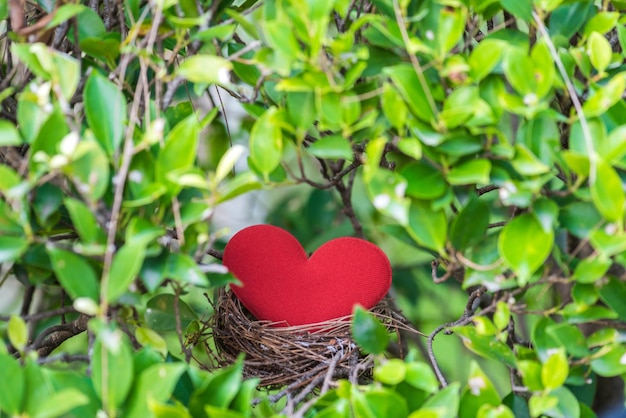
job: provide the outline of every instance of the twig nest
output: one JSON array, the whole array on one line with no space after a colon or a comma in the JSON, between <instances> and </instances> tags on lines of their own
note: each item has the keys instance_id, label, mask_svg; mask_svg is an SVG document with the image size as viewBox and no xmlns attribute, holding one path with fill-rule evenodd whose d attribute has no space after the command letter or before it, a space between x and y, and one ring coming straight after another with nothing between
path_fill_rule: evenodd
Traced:
<instances>
[{"instance_id":1,"label":"twig nest","mask_svg":"<svg viewBox=\"0 0 626 418\"><path fill-rule=\"evenodd\" d=\"M205 324L210 332L205 344L214 369L232 364L241 353L245 353L244 370L244 377L249 378L255 377L260 378L260 386L272 389L287 386L291 391L304 387L321 385L325 378L348 378L355 380L370 374L372 365L369 356L363 355L351 336L351 316L344 317L309 325L282 327L275 323L256 320L245 308L230 290L220 290L215 302L215 311ZM405 330L418 333L402 316L392 310L387 301L383 300L370 311L376 317L392 332L400 337L399 330Z\"/></svg>"}]
</instances>

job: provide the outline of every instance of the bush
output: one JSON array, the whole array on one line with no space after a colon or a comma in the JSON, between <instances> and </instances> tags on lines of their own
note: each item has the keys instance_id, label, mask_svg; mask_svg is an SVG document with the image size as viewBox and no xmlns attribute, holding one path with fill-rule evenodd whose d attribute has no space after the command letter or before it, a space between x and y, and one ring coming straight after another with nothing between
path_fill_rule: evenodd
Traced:
<instances>
[{"instance_id":1,"label":"bush","mask_svg":"<svg viewBox=\"0 0 626 418\"><path fill-rule=\"evenodd\" d=\"M220 417L290 415L300 416L477 417L588 417L621 404L626 360L623 332L626 326L626 234L624 226L626 155L626 33L623 1L560 0L182 1L90 1L81 2L3 2L0 6L2 37L0 148L0 254L3 294L18 288L20 297L5 302L2 324L0 409L5 416ZM330 379L321 389L286 401L279 393L257 392L258 379L243 380L243 358L230 367L206 372L205 327L213 291L233 281L218 261L229 230L237 225L230 211L220 223L215 218L227 202L262 195L267 200L263 219L291 230L309 251L335 236L355 234L384 247L394 266L394 296L407 317L430 337L409 342L409 355L394 359L391 348L375 355L374 382Z\"/></svg>"}]
</instances>

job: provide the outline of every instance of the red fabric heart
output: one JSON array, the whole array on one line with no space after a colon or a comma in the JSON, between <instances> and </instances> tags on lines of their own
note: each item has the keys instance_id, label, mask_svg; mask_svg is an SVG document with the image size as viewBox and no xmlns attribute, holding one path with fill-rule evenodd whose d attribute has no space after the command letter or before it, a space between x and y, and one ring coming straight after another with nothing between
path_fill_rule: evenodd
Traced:
<instances>
[{"instance_id":1,"label":"red fabric heart","mask_svg":"<svg viewBox=\"0 0 626 418\"><path fill-rule=\"evenodd\" d=\"M311 324L350 315L355 304L359 304L368 309L376 305L385 295L390 288L392 275L390 263L382 250L368 241L349 237L338 238L325 243L309 258L297 239L285 230L271 225L255 225L242 230L232 237L224 250L223 263L242 283L244 287L233 285L232 290L242 303L257 319L283 323L290 326Z\"/></svg>"}]
</instances>

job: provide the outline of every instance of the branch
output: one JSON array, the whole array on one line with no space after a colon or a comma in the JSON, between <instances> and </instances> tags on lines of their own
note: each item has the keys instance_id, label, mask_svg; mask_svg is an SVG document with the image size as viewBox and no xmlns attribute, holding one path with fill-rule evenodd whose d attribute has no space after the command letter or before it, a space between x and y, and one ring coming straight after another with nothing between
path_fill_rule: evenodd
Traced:
<instances>
[{"instance_id":1,"label":"branch","mask_svg":"<svg viewBox=\"0 0 626 418\"><path fill-rule=\"evenodd\" d=\"M436 328L428 337L427 346L429 358L434 371L442 387L447 387L448 384L440 368L433 351L433 342L435 337L442 331L448 328L465 325L471 322L479 305L480 299L486 292L485 288L481 287L470 294L465 310L461 317L455 321L447 323ZM493 305L488 308L483 310L482 313L487 313L489 310L494 309Z\"/></svg>"}]
</instances>

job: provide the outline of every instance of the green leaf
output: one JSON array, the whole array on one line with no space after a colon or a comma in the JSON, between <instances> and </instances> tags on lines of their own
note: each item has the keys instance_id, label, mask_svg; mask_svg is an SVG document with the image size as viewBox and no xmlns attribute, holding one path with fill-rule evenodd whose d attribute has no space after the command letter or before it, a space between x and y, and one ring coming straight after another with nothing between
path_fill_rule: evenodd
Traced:
<instances>
[{"instance_id":1,"label":"green leaf","mask_svg":"<svg viewBox=\"0 0 626 418\"><path fill-rule=\"evenodd\" d=\"M120 296L127 291L129 286L137 276L142 266L146 251L144 242L131 242L124 245L117 251L113 259L109 276L108 288L106 290L107 296L107 300L112 303Z\"/></svg>"},{"instance_id":2,"label":"green leaf","mask_svg":"<svg viewBox=\"0 0 626 418\"><path fill-rule=\"evenodd\" d=\"M602 278L612 264L612 262L610 258L603 256L593 257L584 259L576 266L573 277L579 283L593 283Z\"/></svg>"},{"instance_id":3,"label":"green leaf","mask_svg":"<svg viewBox=\"0 0 626 418\"><path fill-rule=\"evenodd\" d=\"M149 367L141 373L133 387L133 391L130 396L127 414L128 418L141 418L149 416L149 409L148 402L164 402L169 399L181 374L185 371L186 365L182 363L171 363L165 364L159 363Z\"/></svg>"},{"instance_id":4,"label":"green leaf","mask_svg":"<svg viewBox=\"0 0 626 418\"><path fill-rule=\"evenodd\" d=\"M467 386L464 390L461 397L459 409L459 418L472 418L476 417L479 410L483 405L489 405L496 406L500 404L500 397L492 382L483 371L475 360L471 360Z\"/></svg>"},{"instance_id":5,"label":"green leaf","mask_svg":"<svg viewBox=\"0 0 626 418\"><path fill-rule=\"evenodd\" d=\"M276 169L280 163L282 156L283 144L282 131L276 120L278 112L278 108L272 107L263 113L255 122L250 133L250 158L255 166L264 176L267 182L270 173Z\"/></svg>"},{"instance_id":6,"label":"green leaf","mask_svg":"<svg viewBox=\"0 0 626 418\"><path fill-rule=\"evenodd\" d=\"M417 138L411 137L403 138L399 140L397 145L399 150L404 154L418 160L422 159L422 147L421 143Z\"/></svg>"},{"instance_id":7,"label":"green leaf","mask_svg":"<svg viewBox=\"0 0 626 418\"><path fill-rule=\"evenodd\" d=\"M178 69L178 75L194 83L213 84L220 84L224 85L229 83L229 72L232 68L231 62L221 57L210 55L205 55L194 55L185 59L180 65Z\"/></svg>"},{"instance_id":8,"label":"green leaf","mask_svg":"<svg viewBox=\"0 0 626 418\"><path fill-rule=\"evenodd\" d=\"M17 172L7 165L0 165L0 191L7 195L11 195L10 190L11 189L16 186L19 185L22 179L17 173Z\"/></svg>"},{"instance_id":9,"label":"green leaf","mask_svg":"<svg viewBox=\"0 0 626 418\"><path fill-rule=\"evenodd\" d=\"M386 361L379 365L374 368L374 379L385 384L390 385L396 385L400 383L405 379L406 371L406 366L403 360L397 359L391 359Z\"/></svg>"},{"instance_id":10,"label":"green leaf","mask_svg":"<svg viewBox=\"0 0 626 418\"><path fill-rule=\"evenodd\" d=\"M135 335L137 342L143 346L148 346L152 348L159 353L164 357L167 355L167 345L165 339L158 334L154 331L148 328L144 327L138 327L135 331Z\"/></svg>"},{"instance_id":11,"label":"green leaf","mask_svg":"<svg viewBox=\"0 0 626 418\"><path fill-rule=\"evenodd\" d=\"M620 344L616 344L611 346L607 346L608 350L598 358L594 358L591 362L591 367L594 372L601 376L608 377L621 375L626 373L626 347Z\"/></svg>"},{"instance_id":12,"label":"green leaf","mask_svg":"<svg viewBox=\"0 0 626 418\"><path fill-rule=\"evenodd\" d=\"M498 301L496 305L496 311L494 312L493 319L494 324L499 331L501 331L508 327L509 323L510 325L511 314L509 305L503 301Z\"/></svg>"},{"instance_id":13,"label":"green leaf","mask_svg":"<svg viewBox=\"0 0 626 418\"><path fill-rule=\"evenodd\" d=\"M623 303L626 299L626 284L622 281L614 277L610 277L608 281L600 288L600 294L601 298L611 309L617 313L620 320L626 321L626 304Z\"/></svg>"},{"instance_id":14,"label":"green leaf","mask_svg":"<svg viewBox=\"0 0 626 418\"><path fill-rule=\"evenodd\" d=\"M430 108L428 97L430 94L432 96L428 85L423 86L420 81L413 67L409 64L400 64L398 65L384 68L383 73L391 78L392 82L401 94L412 113L418 118L426 122L429 122L434 119L434 109Z\"/></svg>"},{"instance_id":15,"label":"green leaf","mask_svg":"<svg viewBox=\"0 0 626 418\"><path fill-rule=\"evenodd\" d=\"M450 184L455 185L478 184L488 184L490 179L491 163L489 160L485 159L474 159L453 167L447 174L447 179Z\"/></svg>"},{"instance_id":16,"label":"green leaf","mask_svg":"<svg viewBox=\"0 0 626 418\"><path fill-rule=\"evenodd\" d=\"M102 146L109 156L111 156L118 151L124 131L126 116L126 100L118 88L105 77L101 75L98 71L94 71L86 81L83 96L84 100L85 114L89 125L93 131L96 138Z\"/></svg>"},{"instance_id":17,"label":"green leaf","mask_svg":"<svg viewBox=\"0 0 626 418\"><path fill-rule=\"evenodd\" d=\"M612 54L612 49L610 43L604 36L597 32L592 32L587 41L587 53L592 64L596 70L600 73L604 72L611 62Z\"/></svg>"},{"instance_id":18,"label":"green leaf","mask_svg":"<svg viewBox=\"0 0 626 418\"><path fill-rule=\"evenodd\" d=\"M462 251L469 247L478 243L483 239L489 225L490 211L489 206L484 202L477 198L471 198L467 204L459 213L451 223L450 238L452 244L457 250Z\"/></svg>"},{"instance_id":19,"label":"green leaf","mask_svg":"<svg viewBox=\"0 0 626 418\"><path fill-rule=\"evenodd\" d=\"M347 139L340 135L329 135L321 138L310 145L307 149L308 152L319 158L353 160L353 153L351 145Z\"/></svg>"},{"instance_id":20,"label":"green leaf","mask_svg":"<svg viewBox=\"0 0 626 418\"><path fill-rule=\"evenodd\" d=\"M411 362L406 364L405 381L407 383L415 388L422 390L428 393L436 393L439 389L439 383L431 367L425 363L419 362Z\"/></svg>"},{"instance_id":21,"label":"green leaf","mask_svg":"<svg viewBox=\"0 0 626 418\"><path fill-rule=\"evenodd\" d=\"M507 44L499 40L485 39L476 46L472 51L469 58L468 63L470 67L470 74L475 81L479 81L486 77L496 66L500 62Z\"/></svg>"},{"instance_id":22,"label":"green leaf","mask_svg":"<svg viewBox=\"0 0 626 418\"><path fill-rule=\"evenodd\" d=\"M317 117L315 99L315 93L308 91L310 92L288 92L286 95L286 101L287 113L291 122L303 133L312 126Z\"/></svg>"},{"instance_id":23,"label":"green leaf","mask_svg":"<svg viewBox=\"0 0 626 418\"><path fill-rule=\"evenodd\" d=\"M0 236L0 263L17 260L27 250L29 245L29 241L22 237Z\"/></svg>"},{"instance_id":24,"label":"green leaf","mask_svg":"<svg viewBox=\"0 0 626 418\"><path fill-rule=\"evenodd\" d=\"M175 194L179 191L179 186L171 182L168 177L172 172L180 173L192 168L196 158L200 128L196 113L192 114L176 124L165 140L165 145L159 152L156 163L155 170L155 177L157 181L167 184L171 194Z\"/></svg>"},{"instance_id":25,"label":"green leaf","mask_svg":"<svg viewBox=\"0 0 626 418\"><path fill-rule=\"evenodd\" d=\"M582 357L589 355L589 351L587 349L585 337L579 328L574 325L563 323L555 324L546 328L546 332L547 332L566 349L568 353L572 354L573 356Z\"/></svg>"},{"instance_id":26,"label":"green leaf","mask_svg":"<svg viewBox=\"0 0 626 418\"><path fill-rule=\"evenodd\" d=\"M541 225L544 231L548 233L556 227L558 219L559 208L557 204L552 200L545 198L540 198L534 202L532 208L532 212L535 217Z\"/></svg>"},{"instance_id":27,"label":"green leaf","mask_svg":"<svg viewBox=\"0 0 626 418\"><path fill-rule=\"evenodd\" d=\"M0 120L0 146L17 146L22 144L23 142L17 129L13 124L8 121L4 120Z\"/></svg>"},{"instance_id":28,"label":"green leaf","mask_svg":"<svg viewBox=\"0 0 626 418\"><path fill-rule=\"evenodd\" d=\"M596 176L595 180L591 186L591 196L594 204L598 210L606 220L613 222L621 220L624 214L624 206L626 199L621 179L615 170L608 163L598 158L596 168Z\"/></svg>"},{"instance_id":29,"label":"green leaf","mask_svg":"<svg viewBox=\"0 0 626 418\"><path fill-rule=\"evenodd\" d=\"M383 87L383 92L381 98L381 104L384 115L398 132L402 132L406 122L408 110L404 101L398 92L389 83L385 83Z\"/></svg>"},{"instance_id":30,"label":"green leaf","mask_svg":"<svg viewBox=\"0 0 626 418\"><path fill-rule=\"evenodd\" d=\"M498 361L512 367L515 365L515 356L510 348L503 343L497 340L495 335L480 335L475 327L471 326L465 326L463 327L457 327L453 328L454 333L458 334L461 338L464 345L470 350L477 354L486 358Z\"/></svg>"},{"instance_id":31,"label":"green leaf","mask_svg":"<svg viewBox=\"0 0 626 418\"><path fill-rule=\"evenodd\" d=\"M91 265L82 257L68 251L59 249L54 247L48 247L47 250L51 260L52 268L63 287L69 294L74 299L81 297L86 297L90 298L94 301L98 301L98 279Z\"/></svg>"},{"instance_id":32,"label":"green leaf","mask_svg":"<svg viewBox=\"0 0 626 418\"><path fill-rule=\"evenodd\" d=\"M437 410L436 418L453 418L457 416L459 409L459 404L460 400L459 393L459 383L454 382L431 397L422 405L422 408L427 410L430 409Z\"/></svg>"},{"instance_id":33,"label":"green leaf","mask_svg":"<svg viewBox=\"0 0 626 418\"><path fill-rule=\"evenodd\" d=\"M626 73L619 73L611 78L608 83L594 92L594 93L583 105L583 111L588 118L599 116L603 114L620 100L626 88Z\"/></svg>"},{"instance_id":34,"label":"green leaf","mask_svg":"<svg viewBox=\"0 0 626 418\"><path fill-rule=\"evenodd\" d=\"M9 322L8 320L7 332L9 340L14 348L21 352L23 352L28 342L28 330L25 321L19 316L15 315L11 315Z\"/></svg>"},{"instance_id":35,"label":"green leaf","mask_svg":"<svg viewBox=\"0 0 626 418\"><path fill-rule=\"evenodd\" d=\"M173 253L168 256L166 277L196 286L208 286L209 282L205 274L200 269L192 257L186 254L178 253Z\"/></svg>"},{"instance_id":36,"label":"green leaf","mask_svg":"<svg viewBox=\"0 0 626 418\"><path fill-rule=\"evenodd\" d=\"M176 331L176 322L175 295L169 294L162 294L152 298L147 302L145 314L144 314L146 326L157 332L166 331ZM190 308L188 304L181 300L178 300L178 311L182 329L185 329L193 321L198 319L196 313Z\"/></svg>"},{"instance_id":37,"label":"green leaf","mask_svg":"<svg viewBox=\"0 0 626 418\"><path fill-rule=\"evenodd\" d=\"M25 395L25 383L24 372L15 358L7 354L0 354L0 369L6 378L0 379L0 410L17 417L22 410L22 401Z\"/></svg>"},{"instance_id":38,"label":"green leaf","mask_svg":"<svg viewBox=\"0 0 626 418\"><path fill-rule=\"evenodd\" d=\"M583 31L583 34L585 37L590 36L594 32L598 33L601 35L606 33L612 30L616 25L620 17L620 12L611 12L601 11L591 18L587 22Z\"/></svg>"},{"instance_id":39,"label":"green leaf","mask_svg":"<svg viewBox=\"0 0 626 418\"><path fill-rule=\"evenodd\" d=\"M513 48L507 51L504 61L504 71L507 79L511 85L524 99L524 101L531 101L531 96L535 102L538 98L536 91L536 81L528 76L535 73L535 68L533 62L525 49L517 48Z\"/></svg>"},{"instance_id":40,"label":"green leaf","mask_svg":"<svg viewBox=\"0 0 626 418\"><path fill-rule=\"evenodd\" d=\"M431 165L421 161L407 165L400 173L407 181L406 195L420 199L430 200L435 199L443 195L447 188L446 183L440 170Z\"/></svg>"},{"instance_id":41,"label":"green leaf","mask_svg":"<svg viewBox=\"0 0 626 418\"><path fill-rule=\"evenodd\" d=\"M82 392L76 388L71 387L62 389L40 400L37 406L36 412L33 414L33 418L54 418L62 416L66 416L66 414L76 408L89 403L89 398Z\"/></svg>"},{"instance_id":42,"label":"green leaf","mask_svg":"<svg viewBox=\"0 0 626 418\"><path fill-rule=\"evenodd\" d=\"M443 254L445 246L447 233L447 220L443 210L433 210L429 202L413 200L409 209L409 215L407 231L416 242L425 247L436 251Z\"/></svg>"},{"instance_id":43,"label":"green leaf","mask_svg":"<svg viewBox=\"0 0 626 418\"><path fill-rule=\"evenodd\" d=\"M511 162L516 171L523 175L530 176L542 174L547 172L551 169L541 161L523 144L516 144L515 149L516 153L514 158Z\"/></svg>"},{"instance_id":44,"label":"green leaf","mask_svg":"<svg viewBox=\"0 0 626 418\"><path fill-rule=\"evenodd\" d=\"M192 415L198 417L203 416L202 412L205 406L209 405L221 408L227 408L236 397L240 389L242 383L243 363L243 358L241 355L232 366L222 368L206 378L202 383L192 394L189 403L189 409Z\"/></svg>"},{"instance_id":45,"label":"green leaf","mask_svg":"<svg viewBox=\"0 0 626 418\"><path fill-rule=\"evenodd\" d=\"M532 360L517 360L517 368L521 375L523 384L531 391L540 391L544 389L542 381L542 365L538 361Z\"/></svg>"},{"instance_id":46,"label":"green leaf","mask_svg":"<svg viewBox=\"0 0 626 418\"><path fill-rule=\"evenodd\" d=\"M501 4L503 8L512 14L517 18L527 21L532 21L532 11L533 5L532 0L500 0L500 4Z\"/></svg>"},{"instance_id":47,"label":"green leaf","mask_svg":"<svg viewBox=\"0 0 626 418\"><path fill-rule=\"evenodd\" d=\"M63 203L67 209L73 224L81 239L86 243L104 243L106 239L105 233L97 222L93 212L85 204L78 200L73 198L66 198Z\"/></svg>"},{"instance_id":48,"label":"green leaf","mask_svg":"<svg viewBox=\"0 0 626 418\"><path fill-rule=\"evenodd\" d=\"M117 410L126 399L132 386L133 378L133 362L132 351L125 335L120 330L102 329L97 337L93 347L92 362L92 379L95 391L103 403L103 407L110 412ZM152 383L158 384L159 379L155 379Z\"/></svg>"},{"instance_id":49,"label":"green leaf","mask_svg":"<svg viewBox=\"0 0 626 418\"><path fill-rule=\"evenodd\" d=\"M561 387L565 382L569 373L569 364L564 349L560 349L552 352L552 353L544 363L542 367L541 376L541 380L543 385L546 389L551 390Z\"/></svg>"},{"instance_id":50,"label":"green leaf","mask_svg":"<svg viewBox=\"0 0 626 418\"><path fill-rule=\"evenodd\" d=\"M545 232L540 223L530 214L526 213L514 219L505 226L498 240L498 249L506 264L515 271L521 284L527 283L530 277L544 262L550 253L554 242L554 235L553 230Z\"/></svg>"},{"instance_id":51,"label":"green leaf","mask_svg":"<svg viewBox=\"0 0 626 418\"><path fill-rule=\"evenodd\" d=\"M78 158L70 163L65 169L68 175L81 189L82 195L90 199L95 203L105 194L110 182L110 170L108 157L103 149L88 131L86 133L87 140L80 141L77 147L75 154Z\"/></svg>"},{"instance_id":52,"label":"green leaf","mask_svg":"<svg viewBox=\"0 0 626 418\"><path fill-rule=\"evenodd\" d=\"M365 351L372 354L382 354L385 350L389 341L389 336L386 328L382 323L363 308L357 305L354 310L351 329L355 342Z\"/></svg>"}]
</instances>

